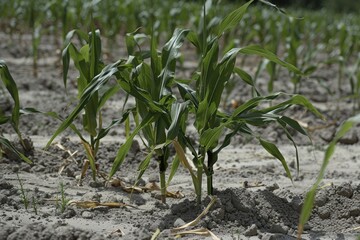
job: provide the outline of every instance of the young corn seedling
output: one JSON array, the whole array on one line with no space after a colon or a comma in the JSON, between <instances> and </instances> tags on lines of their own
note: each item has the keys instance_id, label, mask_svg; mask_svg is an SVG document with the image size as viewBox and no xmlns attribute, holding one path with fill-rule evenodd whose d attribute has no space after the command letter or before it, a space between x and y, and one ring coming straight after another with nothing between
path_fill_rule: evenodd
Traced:
<instances>
[{"instance_id":1,"label":"young corn seedling","mask_svg":"<svg viewBox=\"0 0 360 240\"><path fill-rule=\"evenodd\" d=\"M5 86L12 99L14 103L11 116L7 116L0 108L0 125L3 125L7 123L11 123L10 124L16 133L19 139L21 145L24 151L27 152L31 150L31 146L28 141L23 139L19 129L20 111L20 103L17 85L14 80L10 73L8 68L4 61L0 60L0 78ZM0 131L0 156L4 150L10 151L9 150L15 154L21 159L28 163L32 163L32 161L14 146L9 140L5 138Z\"/></svg>"},{"instance_id":2,"label":"young corn seedling","mask_svg":"<svg viewBox=\"0 0 360 240\"><path fill-rule=\"evenodd\" d=\"M27 210L29 206L30 202L27 195L26 196L25 190L23 186L23 184L17 172L16 176L17 174L17 178L19 182L20 188L21 198L23 202L25 209Z\"/></svg>"},{"instance_id":3,"label":"young corn seedling","mask_svg":"<svg viewBox=\"0 0 360 240\"><path fill-rule=\"evenodd\" d=\"M316 109L310 104L306 98L298 95L292 96L288 100L269 108L259 109L260 103L272 101L282 95L278 93L267 96L258 96L253 98L236 108L231 115L220 112L219 106L224 87L233 73L237 74L249 85L254 86L251 76L242 70L235 67L236 58L238 54L254 54L274 62L298 74L302 74L296 67L279 59L276 55L258 46L253 45L240 48L236 48L230 49L218 62L219 56L219 39L223 33L234 27L242 18L248 7L254 1L250 1L229 14L214 28L214 32L200 36L193 32L189 33L188 38L195 46L202 55L199 74L195 74L196 86L196 90L193 90L187 85L178 82L179 89L184 99L192 103L193 112L195 116L195 127L199 135L198 150L195 152L196 146L192 146L191 141L185 140L184 142L190 149L194 157L193 159L194 163L197 168L197 176L193 177L198 204L201 200L202 173L205 172L207 179L207 191L209 195L213 195L213 166L217 162L220 151L225 147L230 144L231 138L238 132L252 135L258 138L260 143L268 152L281 161L288 176L291 180L291 175L285 160L281 153L275 145L256 135L247 125L261 126L269 124L271 122L277 122L285 131L291 142L296 146L290 134L287 132L286 127L290 127L303 134L306 134L305 130L293 119L281 115L279 114L292 105L296 104L304 106L316 114L320 116ZM207 156L207 165L205 160Z\"/></svg>"},{"instance_id":4,"label":"young corn seedling","mask_svg":"<svg viewBox=\"0 0 360 240\"><path fill-rule=\"evenodd\" d=\"M152 35L149 54L150 58L150 64L146 63L144 56L145 51L135 52L133 46L137 45L136 40L137 36L133 34L128 34L127 39L128 51L130 55L136 56L132 61L134 65L131 77L128 81L123 81L119 83L126 91L136 99L136 110L142 121L148 122L141 127L142 135L146 145L149 150L149 154L139 166L139 179L147 168L153 154L159 165L161 197L162 202L166 203L167 187L165 175L168 166L169 152L169 144L177 135L182 123L182 117L186 109L187 102L183 103L176 102L176 98L171 89L172 81L174 77L177 59L179 55L179 50L188 32L187 30L183 30L177 29L170 40L164 46L160 56L157 51L156 38ZM110 174L111 177L121 164L125 155L123 153L121 158L116 158ZM168 184L177 169L173 167L168 182ZM126 141L132 141L131 137ZM119 153L124 150L120 149ZM150 117L151 121L147 121ZM176 162L173 166L177 166Z\"/></svg>"},{"instance_id":5,"label":"young corn seedling","mask_svg":"<svg viewBox=\"0 0 360 240\"><path fill-rule=\"evenodd\" d=\"M101 139L106 136L112 127L120 122L123 122L127 117L127 112L121 120L117 119L113 120L106 128L103 128L103 123L101 111L106 101L120 89L118 85L104 86L112 75L111 69L105 68L101 60L101 45L100 32L92 28L91 32L87 34L79 30L74 30L68 33L65 43L65 47L63 51L63 60L64 84L66 89L67 83L67 75L71 57L79 73L77 80L79 103L70 114L62 123L48 142L47 146L64 130L69 126L78 135L85 149L92 171L93 180L96 178L96 157L99 147ZM82 126L84 131L90 136L87 141L83 134L73 123L75 119L82 111ZM71 41L71 40L76 33L80 39L86 43L79 51ZM122 68L123 61L119 61L113 65ZM85 163L81 178L85 173L87 165Z\"/></svg>"},{"instance_id":6,"label":"young corn seedling","mask_svg":"<svg viewBox=\"0 0 360 240\"><path fill-rule=\"evenodd\" d=\"M64 183L62 181L60 184L60 195L61 193L60 202L60 212L63 213L65 211L68 204L70 200L66 198L65 191Z\"/></svg>"},{"instance_id":7,"label":"young corn seedling","mask_svg":"<svg viewBox=\"0 0 360 240\"><path fill-rule=\"evenodd\" d=\"M298 239L301 239L301 236L304 230L304 226L309 219L313 208L316 194L317 191L325 174L326 169L328 165L335 150L337 142L352 128L356 125L360 123L360 114L352 117L343 122L340 127L339 127L335 136L329 144L326 149L321 167L317 178L315 182L310 190L307 194L303 205L298 226Z\"/></svg>"}]
</instances>

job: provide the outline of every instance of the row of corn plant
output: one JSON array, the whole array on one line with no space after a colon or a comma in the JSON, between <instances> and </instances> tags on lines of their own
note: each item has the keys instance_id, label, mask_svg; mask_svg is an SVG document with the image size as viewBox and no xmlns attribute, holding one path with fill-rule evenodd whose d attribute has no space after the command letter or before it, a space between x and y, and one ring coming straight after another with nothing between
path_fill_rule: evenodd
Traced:
<instances>
[{"instance_id":1,"label":"row of corn plant","mask_svg":"<svg viewBox=\"0 0 360 240\"><path fill-rule=\"evenodd\" d=\"M155 0L144 3L137 1L94 1L84 4L82 0L72 1L65 1L53 0L49 2L43 1L27 1L16 0L9 2L1 2L0 5L3 12L2 17L11 31L24 31L24 23L30 23L29 27L32 35L32 51L34 62L34 74L37 75L37 67L38 49L42 35L62 33L61 36L54 36L55 40L61 43L58 39L65 40L65 34L69 29L78 28L83 28L90 25L93 16L97 26L101 29L104 36L110 38L112 42L116 44L116 36L121 33L132 31L141 26L145 34L153 34L159 41L164 37L170 37L176 27L194 26L200 24L201 18L197 13L201 4L197 3L167 1L165 4ZM248 14L240 27L231 30L224 34L223 41L227 44L226 48L237 47L255 43L283 57L284 49L278 49L278 46L288 46L285 50L285 59L307 74L315 76L315 70L320 70L318 65L312 63L319 61L315 55L327 54L325 62L338 65L338 89L341 90L344 77L352 84L352 74L348 73L359 49L358 39L360 38L357 15L340 16L335 15L330 18L322 12L316 13L310 13L302 11L295 12L295 14L308 20L284 17L278 14L273 14L272 10L255 7L248 10L252 14ZM234 7L230 4L217 5L216 9L209 6L215 5L215 1L207 0L208 9L207 14L208 28L220 21L227 9ZM271 61L265 60L258 64L259 75L265 69L270 75L268 87L268 93L273 92L274 81L278 78L279 66ZM302 77L290 73L295 92L300 92ZM244 22L255 27L249 29ZM258 76L254 77L255 85ZM242 61L247 58L243 56Z\"/></svg>"},{"instance_id":2,"label":"row of corn plant","mask_svg":"<svg viewBox=\"0 0 360 240\"><path fill-rule=\"evenodd\" d=\"M282 114L292 105L302 105L319 116L320 115L307 99L300 95L290 95L283 93L277 93L265 96L260 95L256 89L250 75L235 65L237 56L241 54L254 54L276 63L298 74L302 74L296 67L279 59L276 55L259 46L254 45L238 48L230 48L219 61L220 49L219 42L224 33L236 27L253 1L249 2L229 14L210 29L206 29L206 4L204 4L203 12L202 31L196 31L185 29L176 29L171 39L165 44L160 53L158 52L156 37L150 36L149 51L140 47L141 38L149 38L141 34L133 33L127 35L128 59L115 62L104 67L99 60L100 56L100 41L96 30L92 30L89 36L78 31L69 32L69 37L76 32L87 42L78 52L70 42L63 51L64 71L64 82L66 86L66 73L71 55L80 74L78 81L79 103L63 122L49 141L48 146L55 137L68 127L72 128L80 137L87 153L95 177L95 158L100 138L106 135L109 128L103 129L101 125L101 107L111 94L115 94L120 88L136 100L136 106L129 110L135 114L137 126L120 147L109 175L111 178L121 166L135 136L140 134L149 153L139 166L139 177L145 172L153 155L158 162L161 185L162 202L165 202L167 185L175 173L179 161L189 167L188 161L184 157L185 147L193 154L193 161L196 167L196 173L189 169L193 181L198 203L200 203L202 194L202 176L205 172L207 179L207 191L209 195L213 194L213 166L218 161L221 150L230 144L232 137L237 133L249 134L257 138L260 144L271 154L280 160L290 180L291 175L284 157L275 145L253 131L251 126L263 126L274 122L283 128L290 141L296 146L288 129L289 127L307 136L306 131L294 120ZM242 80L255 88L256 96L238 107L231 113L220 112L219 106L225 86L233 74L239 75ZM190 80L180 80L175 78L176 64L181 53L179 50L185 39L194 45L200 55L199 69ZM173 166L167 184L165 177L169 156L169 146L173 142L179 157L173 160ZM90 135L90 141L86 141L74 124L76 118L84 109L83 128ZM189 123L184 116L194 116L194 125L197 132L197 139L191 139L187 136L186 127ZM180 91L181 99L177 98L173 91L175 87ZM268 106L269 102L282 98L287 99ZM107 85L114 76L118 85ZM123 121L129 114L125 114L120 117ZM195 90L190 86L195 81ZM296 153L298 166L299 161Z\"/></svg>"}]
</instances>

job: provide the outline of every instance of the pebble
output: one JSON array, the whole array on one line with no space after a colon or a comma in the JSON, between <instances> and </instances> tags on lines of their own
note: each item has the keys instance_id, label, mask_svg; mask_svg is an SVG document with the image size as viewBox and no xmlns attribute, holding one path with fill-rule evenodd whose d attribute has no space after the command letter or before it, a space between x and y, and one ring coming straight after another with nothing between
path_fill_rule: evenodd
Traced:
<instances>
[{"instance_id":1,"label":"pebble","mask_svg":"<svg viewBox=\"0 0 360 240\"><path fill-rule=\"evenodd\" d=\"M84 211L84 213L83 211L81 216L86 219L92 219L93 217L93 213L92 213L88 211Z\"/></svg>"},{"instance_id":2,"label":"pebble","mask_svg":"<svg viewBox=\"0 0 360 240\"><path fill-rule=\"evenodd\" d=\"M259 233L258 232L257 233L258 229L256 225L254 224L252 224L249 228L245 230L244 235L247 236L255 236Z\"/></svg>"},{"instance_id":3,"label":"pebble","mask_svg":"<svg viewBox=\"0 0 360 240\"><path fill-rule=\"evenodd\" d=\"M13 185L8 182L4 180L1 180L0 183L0 189L12 189L13 187Z\"/></svg>"},{"instance_id":4,"label":"pebble","mask_svg":"<svg viewBox=\"0 0 360 240\"><path fill-rule=\"evenodd\" d=\"M273 224L270 229L270 232L275 233L287 234L287 233L289 229L289 227L279 224Z\"/></svg>"},{"instance_id":5,"label":"pebble","mask_svg":"<svg viewBox=\"0 0 360 240\"><path fill-rule=\"evenodd\" d=\"M322 191L320 192L317 194L316 193L315 199L315 203L314 201L315 206L321 207L325 205L327 201L327 196L325 192Z\"/></svg>"},{"instance_id":6,"label":"pebble","mask_svg":"<svg viewBox=\"0 0 360 240\"><path fill-rule=\"evenodd\" d=\"M355 206L351 208L349 212L351 214L349 215L355 217L360 216L360 206Z\"/></svg>"},{"instance_id":7,"label":"pebble","mask_svg":"<svg viewBox=\"0 0 360 240\"><path fill-rule=\"evenodd\" d=\"M177 218L174 223L174 226L175 228L180 227L186 224L184 220L180 218Z\"/></svg>"},{"instance_id":8,"label":"pebble","mask_svg":"<svg viewBox=\"0 0 360 240\"><path fill-rule=\"evenodd\" d=\"M76 214L75 210L71 208L67 208L64 212L60 217L64 219L65 218L71 218L75 216L76 216Z\"/></svg>"},{"instance_id":9,"label":"pebble","mask_svg":"<svg viewBox=\"0 0 360 240\"><path fill-rule=\"evenodd\" d=\"M318 216L322 219L329 219L331 214L328 208L321 208L320 210L319 208Z\"/></svg>"},{"instance_id":10,"label":"pebble","mask_svg":"<svg viewBox=\"0 0 360 240\"><path fill-rule=\"evenodd\" d=\"M345 183L337 187L336 192L338 195L343 196L349 198L351 198L353 194L353 190L350 184L349 183Z\"/></svg>"}]
</instances>

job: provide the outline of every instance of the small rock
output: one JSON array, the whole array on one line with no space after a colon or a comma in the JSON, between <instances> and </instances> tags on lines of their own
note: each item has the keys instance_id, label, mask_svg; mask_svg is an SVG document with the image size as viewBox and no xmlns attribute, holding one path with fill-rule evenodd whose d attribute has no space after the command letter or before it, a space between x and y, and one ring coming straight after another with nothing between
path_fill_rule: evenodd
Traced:
<instances>
[{"instance_id":1,"label":"small rock","mask_svg":"<svg viewBox=\"0 0 360 240\"><path fill-rule=\"evenodd\" d=\"M319 208L318 216L322 219L326 219L330 218L331 213L330 213L329 209L325 208L321 208L320 210Z\"/></svg>"},{"instance_id":2,"label":"small rock","mask_svg":"<svg viewBox=\"0 0 360 240\"><path fill-rule=\"evenodd\" d=\"M186 224L185 221L180 218L177 218L175 222L174 221L174 226L175 228L180 227Z\"/></svg>"},{"instance_id":3,"label":"small rock","mask_svg":"<svg viewBox=\"0 0 360 240\"><path fill-rule=\"evenodd\" d=\"M155 229L163 229L164 227L164 223L160 220L159 219L157 220L151 224L151 227L150 225L149 230L153 232L157 230Z\"/></svg>"},{"instance_id":4,"label":"small rock","mask_svg":"<svg viewBox=\"0 0 360 240\"><path fill-rule=\"evenodd\" d=\"M314 205L315 203L315 206L321 207L325 205L327 202L327 196L325 192L323 191L322 191L317 194L316 195Z\"/></svg>"},{"instance_id":5,"label":"small rock","mask_svg":"<svg viewBox=\"0 0 360 240\"><path fill-rule=\"evenodd\" d=\"M258 229L256 225L254 224L252 224L249 228L245 230L244 235L247 236L256 236L258 234L257 231Z\"/></svg>"},{"instance_id":6,"label":"small rock","mask_svg":"<svg viewBox=\"0 0 360 240\"><path fill-rule=\"evenodd\" d=\"M338 195L343 196L349 198L351 198L353 194L353 190L350 184L349 183L345 183L337 187L336 192Z\"/></svg>"},{"instance_id":7,"label":"small rock","mask_svg":"<svg viewBox=\"0 0 360 240\"><path fill-rule=\"evenodd\" d=\"M220 221L224 219L225 215L225 210L222 208L218 208L214 210L213 211L211 214L212 218L216 221Z\"/></svg>"},{"instance_id":8,"label":"small rock","mask_svg":"<svg viewBox=\"0 0 360 240\"><path fill-rule=\"evenodd\" d=\"M302 208L303 204L303 203L302 199L298 196L294 196L291 201L290 203L292 207L295 211L300 212Z\"/></svg>"},{"instance_id":9,"label":"small rock","mask_svg":"<svg viewBox=\"0 0 360 240\"><path fill-rule=\"evenodd\" d=\"M84 211L84 213L83 211L81 216L86 219L92 219L93 217L93 213L92 213L88 211Z\"/></svg>"},{"instance_id":10,"label":"small rock","mask_svg":"<svg viewBox=\"0 0 360 240\"><path fill-rule=\"evenodd\" d=\"M0 194L0 204L2 204L2 205L6 203L7 203L8 199L9 198L5 195Z\"/></svg>"},{"instance_id":11,"label":"small rock","mask_svg":"<svg viewBox=\"0 0 360 240\"><path fill-rule=\"evenodd\" d=\"M71 218L75 216L76 216L76 214L75 210L71 208L67 208L64 212L60 217L64 219L65 218Z\"/></svg>"},{"instance_id":12,"label":"small rock","mask_svg":"<svg viewBox=\"0 0 360 240\"><path fill-rule=\"evenodd\" d=\"M159 208L160 209L169 209L169 205L165 203L165 204L159 201L156 201L155 203L155 207Z\"/></svg>"},{"instance_id":13,"label":"small rock","mask_svg":"<svg viewBox=\"0 0 360 240\"><path fill-rule=\"evenodd\" d=\"M14 165L16 166L13 166L12 171L15 173L17 173L20 169L18 165Z\"/></svg>"},{"instance_id":14,"label":"small rock","mask_svg":"<svg viewBox=\"0 0 360 240\"><path fill-rule=\"evenodd\" d=\"M4 181L6 180L1 180L0 183L0 189L12 189L13 187L13 185L8 182Z\"/></svg>"},{"instance_id":15,"label":"small rock","mask_svg":"<svg viewBox=\"0 0 360 240\"><path fill-rule=\"evenodd\" d=\"M356 207L352 207L349 212L351 214L349 215L355 217L360 216L360 206L354 206Z\"/></svg>"},{"instance_id":16,"label":"small rock","mask_svg":"<svg viewBox=\"0 0 360 240\"><path fill-rule=\"evenodd\" d=\"M277 224L273 224L270 229L270 232L275 233L287 234L287 233L289 229L289 227L283 225Z\"/></svg>"},{"instance_id":17,"label":"small rock","mask_svg":"<svg viewBox=\"0 0 360 240\"><path fill-rule=\"evenodd\" d=\"M132 198L132 202L133 202L138 206L140 206L146 204L146 199L145 199L140 195L133 195Z\"/></svg>"},{"instance_id":18,"label":"small rock","mask_svg":"<svg viewBox=\"0 0 360 240\"><path fill-rule=\"evenodd\" d=\"M277 189L279 189L279 185L276 183L275 183L271 185L266 187L267 190L269 191L273 191Z\"/></svg>"}]
</instances>

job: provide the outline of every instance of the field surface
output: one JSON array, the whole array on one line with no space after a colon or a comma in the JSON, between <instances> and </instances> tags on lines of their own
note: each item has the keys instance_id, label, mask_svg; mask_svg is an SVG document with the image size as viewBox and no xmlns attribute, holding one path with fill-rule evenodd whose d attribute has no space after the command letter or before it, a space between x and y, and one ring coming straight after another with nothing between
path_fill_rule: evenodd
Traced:
<instances>
[{"instance_id":1,"label":"field surface","mask_svg":"<svg viewBox=\"0 0 360 240\"><path fill-rule=\"evenodd\" d=\"M284 133L273 127L263 128L260 133L275 142L284 155L294 177L293 182L287 178L280 162L272 157L252 139L241 136L236 137L220 155L214 169L215 202L206 214L193 226L180 231L173 230L198 217L211 200L204 191L202 204L197 206L191 178L187 170L181 165L168 188L173 197L168 197L166 205L159 201L159 190L158 164L154 160L132 193L127 192L135 182L138 173L137 169L145 154L145 149L140 139L136 138L124 163L109 183L99 177L96 182L92 180L90 169L80 185L78 180L86 155L78 138L68 129L47 149L43 148L60 123L48 117L38 114L21 116L20 131L31 140L35 148L29 157L34 163L30 165L9 156L3 156L0 161L0 239L149 239L157 233L158 239L174 239L179 233L195 229L210 230L215 236L204 236L183 233L180 239L285 239L296 239L298 220L305 195L315 181L322 163L325 149L342 121L353 115L353 105L350 100L337 97L337 93L329 94L325 88L309 79L303 79L301 93L308 97L325 117L325 121L321 120L299 107L291 109L292 117L300 122L310 133L312 141L300 135L293 136L298 145L300 161L300 169L297 175L295 149ZM328 167L315 201L313 213L305 228L302 239L356 239L360 233L360 159L358 127L354 127L339 143ZM21 44L16 44L4 34L0 34L1 58L5 60L18 86L22 105L26 107L33 107L41 111L54 111L66 116L76 103L76 93L70 86L66 96L62 81L62 71L58 51L45 36L39 50L38 77L32 76L32 61L28 54L30 42L24 35ZM114 128L101 144L98 156L99 171L108 174L119 147L126 140L122 128ZM121 108L125 96L119 94L106 103L103 114L104 122L111 120ZM243 101L249 97L249 91L243 85L236 85L224 107L230 109L232 100ZM287 76L284 72L273 88L277 91L292 92L292 85L286 80ZM319 74L328 80L327 85L330 90L336 82L331 79L336 73L335 68L322 69ZM76 72L70 70L68 86L75 85ZM11 129L1 129L5 136L17 141ZM194 68L194 63L184 63L184 74ZM266 79L260 78L258 82L260 88L266 88ZM24 194L29 203L26 210L23 199ZM350 86L344 85L342 91L349 91ZM250 60L246 67L253 72ZM118 57L125 50L119 50Z\"/></svg>"}]
</instances>

